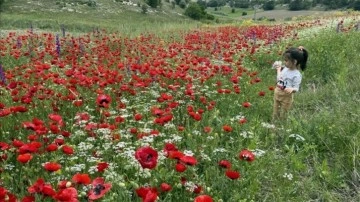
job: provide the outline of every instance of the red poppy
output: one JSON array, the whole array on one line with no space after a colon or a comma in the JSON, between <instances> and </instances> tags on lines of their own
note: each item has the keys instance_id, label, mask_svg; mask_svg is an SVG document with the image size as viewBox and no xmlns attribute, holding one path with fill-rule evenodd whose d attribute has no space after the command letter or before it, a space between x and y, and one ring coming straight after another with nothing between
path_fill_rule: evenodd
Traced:
<instances>
[{"instance_id":1,"label":"red poppy","mask_svg":"<svg viewBox=\"0 0 360 202\"><path fill-rule=\"evenodd\" d=\"M206 133L210 133L212 130L212 128L208 126L204 127L204 132Z\"/></svg>"},{"instance_id":2,"label":"red poppy","mask_svg":"<svg viewBox=\"0 0 360 202\"><path fill-rule=\"evenodd\" d=\"M257 94L260 96L265 96L265 92L263 91L261 91Z\"/></svg>"},{"instance_id":3,"label":"red poppy","mask_svg":"<svg viewBox=\"0 0 360 202\"><path fill-rule=\"evenodd\" d=\"M14 195L4 188L0 186L0 201L3 202L17 202L17 199L15 195Z\"/></svg>"},{"instance_id":4,"label":"red poppy","mask_svg":"<svg viewBox=\"0 0 360 202\"><path fill-rule=\"evenodd\" d=\"M182 156L180 159L180 161L186 164L187 165L188 165L192 166L197 164L197 159L195 157L191 156Z\"/></svg>"},{"instance_id":5,"label":"red poppy","mask_svg":"<svg viewBox=\"0 0 360 202\"><path fill-rule=\"evenodd\" d=\"M181 157L185 155L180 151L168 151L168 158L172 159L176 159L180 160Z\"/></svg>"},{"instance_id":6,"label":"red poppy","mask_svg":"<svg viewBox=\"0 0 360 202\"><path fill-rule=\"evenodd\" d=\"M72 178L72 181L76 183L76 184L80 184L87 185L91 183L91 179L88 174L84 174L79 173L75 174Z\"/></svg>"},{"instance_id":7,"label":"red poppy","mask_svg":"<svg viewBox=\"0 0 360 202\"><path fill-rule=\"evenodd\" d=\"M55 172L59 170L60 168L61 170L61 165L57 163L53 162L49 162L45 163L44 167L47 171L51 172Z\"/></svg>"},{"instance_id":8,"label":"red poppy","mask_svg":"<svg viewBox=\"0 0 360 202\"><path fill-rule=\"evenodd\" d=\"M100 177L98 177L94 179L92 183L92 188L89 192L88 194L88 198L91 200L95 200L100 198L104 196L106 192L107 193L111 188L113 186L109 183L105 183L104 179Z\"/></svg>"},{"instance_id":9,"label":"red poppy","mask_svg":"<svg viewBox=\"0 0 360 202\"><path fill-rule=\"evenodd\" d=\"M96 100L96 104L100 107L108 108L111 102L111 97L109 95L101 94L99 95L98 95Z\"/></svg>"},{"instance_id":10,"label":"red poppy","mask_svg":"<svg viewBox=\"0 0 360 202\"><path fill-rule=\"evenodd\" d=\"M140 114L135 114L134 117L135 120L138 121L142 119L142 115Z\"/></svg>"},{"instance_id":11,"label":"red poppy","mask_svg":"<svg viewBox=\"0 0 360 202\"><path fill-rule=\"evenodd\" d=\"M275 87L274 86L270 86L267 88L271 91L274 91Z\"/></svg>"},{"instance_id":12,"label":"red poppy","mask_svg":"<svg viewBox=\"0 0 360 202\"><path fill-rule=\"evenodd\" d=\"M197 194L201 193L202 189L202 186L196 184L193 192Z\"/></svg>"},{"instance_id":13,"label":"red poppy","mask_svg":"<svg viewBox=\"0 0 360 202\"><path fill-rule=\"evenodd\" d=\"M28 192L31 194L38 193L47 196L54 196L56 193L54 189L52 188L51 184L45 183L45 181L41 178L39 178L33 185L28 188Z\"/></svg>"},{"instance_id":14,"label":"red poppy","mask_svg":"<svg viewBox=\"0 0 360 202\"><path fill-rule=\"evenodd\" d=\"M231 170L227 170L225 173L227 177L234 180L235 179L241 178L240 177L240 176L239 172Z\"/></svg>"},{"instance_id":15,"label":"red poppy","mask_svg":"<svg viewBox=\"0 0 360 202\"><path fill-rule=\"evenodd\" d=\"M18 155L17 160L18 161L25 164L26 163L28 162L33 158L31 154L27 153L23 154Z\"/></svg>"},{"instance_id":16,"label":"red poppy","mask_svg":"<svg viewBox=\"0 0 360 202\"><path fill-rule=\"evenodd\" d=\"M52 152L57 150L58 148L57 144L53 143L51 144L50 144L46 147L46 151L48 152Z\"/></svg>"},{"instance_id":17,"label":"red poppy","mask_svg":"<svg viewBox=\"0 0 360 202\"><path fill-rule=\"evenodd\" d=\"M171 185L170 185L166 183L162 183L160 186L160 187L163 192L167 192L171 190L172 189Z\"/></svg>"},{"instance_id":18,"label":"red poppy","mask_svg":"<svg viewBox=\"0 0 360 202\"><path fill-rule=\"evenodd\" d=\"M246 149L242 150L239 154L240 161L241 160L245 160L249 162L251 162L255 160L255 155L250 151Z\"/></svg>"},{"instance_id":19,"label":"red poppy","mask_svg":"<svg viewBox=\"0 0 360 202\"><path fill-rule=\"evenodd\" d=\"M150 147L142 147L138 149L137 149L135 153L135 157L139 162L141 164L142 168L145 168L152 169L156 167L157 163L158 154L157 151Z\"/></svg>"},{"instance_id":20,"label":"red poppy","mask_svg":"<svg viewBox=\"0 0 360 202\"><path fill-rule=\"evenodd\" d=\"M63 153L68 154L66 155L70 155L74 154L74 152L73 148L67 145L63 145L62 148Z\"/></svg>"},{"instance_id":21,"label":"red poppy","mask_svg":"<svg viewBox=\"0 0 360 202\"><path fill-rule=\"evenodd\" d=\"M243 107L248 108L252 105L251 104L250 102L244 102L242 105Z\"/></svg>"},{"instance_id":22,"label":"red poppy","mask_svg":"<svg viewBox=\"0 0 360 202\"><path fill-rule=\"evenodd\" d=\"M201 195L197 196L194 200L194 202L213 202L213 201L212 197L211 197L207 195Z\"/></svg>"},{"instance_id":23,"label":"red poppy","mask_svg":"<svg viewBox=\"0 0 360 202\"><path fill-rule=\"evenodd\" d=\"M178 172L183 172L188 168L183 164L181 163L177 163L175 167L175 170Z\"/></svg>"},{"instance_id":24,"label":"red poppy","mask_svg":"<svg viewBox=\"0 0 360 202\"><path fill-rule=\"evenodd\" d=\"M54 198L55 199L60 202L78 202L78 193L76 189L72 187L67 187L69 188L62 189L55 194Z\"/></svg>"},{"instance_id":25,"label":"red poppy","mask_svg":"<svg viewBox=\"0 0 360 202\"><path fill-rule=\"evenodd\" d=\"M245 118L240 118L239 123L242 124L246 123L247 121L247 119Z\"/></svg>"},{"instance_id":26,"label":"red poppy","mask_svg":"<svg viewBox=\"0 0 360 202\"><path fill-rule=\"evenodd\" d=\"M224 131L227 132L231 132L233 130L231 126L227 125L224 125L223 128Z\"/></svg>"},{"instance_id":27,"label":"red poppy","mask_svg":"<svg viewBox=\"0 0 360 202\"><path fill-rule=\"evenodd\" d=\"M231 163L229 161L225 160L222 160L219 162L219 166L223 168L227 168L227 169L231 168Z\"/></svg>"},{"instance_id":28,"label":"red poppy","mask_svg":"<svg viewBox=\"0 0 360 202\"><path fill-rule=\"evenodd\" d=\"M171 143L165 143L165 145L163 151L165 152L166 156L169 156L169 152L173 151L177 151L178 150L175 144Z\"/></svg>"},{"instance_id":29,"label":"red poppy","mask_svg":"<svg viewBox=\"0 0 360 202\"><path fill-rule=\"evenodd\" d=\"M109 164L105 162L100 162L97 164L97 168L98 172L104 172L106 168L107 169L109 166Z\"/></svg>"},{"instance_id":30,"label":"red poppy","mask_svg":"<svg viewBox=\"0 0 360 202\"><path fill-rule=\"evenodd\" d=\"M22 198L21 202L35 202L35 196L26 196Z\"/></svg>"},{"instance_id":31,"label":"red poppy","mask_svg":"<svg viewBox=\"0 0 360 202\"><path fill-rule=\"evenodd\" d=\"M156 201L158 196L157 189L152 187L141 187L135 190L138 196L141 197L143 202L154 202Z\"/></svg>"}]
</instances>

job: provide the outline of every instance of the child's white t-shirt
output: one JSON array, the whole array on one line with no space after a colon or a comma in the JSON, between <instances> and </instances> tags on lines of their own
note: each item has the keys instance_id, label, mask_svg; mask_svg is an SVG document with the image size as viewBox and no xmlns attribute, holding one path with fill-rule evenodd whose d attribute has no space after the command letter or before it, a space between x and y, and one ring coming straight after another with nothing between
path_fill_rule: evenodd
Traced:
<instances>
[{"instance_id":1,"label":"child's white t-shirt","mask_svg":"<svg viewBox=\"0 0 360 202\"><path fill-rule=\"evenodd\" d=\"M294 88L295 92L299 90L302 78L302 76L299 70L298 69L290 70L289 68L285 67L284 68L277 77L277 86L281 89L290 88Z\"/></svg>"}]
</instances>

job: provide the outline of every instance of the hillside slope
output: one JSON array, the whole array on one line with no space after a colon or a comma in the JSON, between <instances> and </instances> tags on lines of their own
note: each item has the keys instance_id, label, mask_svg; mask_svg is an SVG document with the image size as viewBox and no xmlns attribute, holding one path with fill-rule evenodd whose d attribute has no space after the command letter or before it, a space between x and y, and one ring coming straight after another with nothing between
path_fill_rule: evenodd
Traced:
<instances>
[{"instance_id":1,"label":"hillside slope","mask_svg":"<svg viewBox=\"0 0 360 202\"><path fill-rule=\"evenodd\" d=\"M6 1L1 16L1 20L0 29L22 29L32 27L40 29L47 29L52 30L57 29L61 25L65 25L68 29L78 31L87 31L97 27L104 28L110 30L118 30L128 28L132 26L139 27L147 26L151 29L157 26L165 26L168 24L191 24L194 22L183 15L184 10L178 7L172 8L170 3L164 2L161 8L153 9L148 7L146 13L143 12L144 1L138 0L119 2L112 0L98 0L94 1L82 0L76 0L72 1L66 0L19 0L15 1ZM96 2L96 4L88 4L85 2Z\"/></svg>"}]
</instances>

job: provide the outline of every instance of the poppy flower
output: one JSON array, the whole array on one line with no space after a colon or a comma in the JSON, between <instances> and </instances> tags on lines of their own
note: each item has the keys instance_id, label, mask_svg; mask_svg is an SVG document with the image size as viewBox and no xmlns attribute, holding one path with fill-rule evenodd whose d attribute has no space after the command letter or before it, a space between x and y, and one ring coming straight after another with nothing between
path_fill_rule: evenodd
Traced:
<instances>
[{"instance_id":1,"label":"poppy flower","mask_svg":"<svg viewBox=\"0 0 360 202\"><path fill-rule=\"evenodd\" d=\"M108 108L111 102L111 97L109 95L101 94L97 96L96 103L99 107Z\"/></svg>"},{"instance_id":2,"label":"poppy flower","mask_svg":"<svg viewBox=\"0 0 360 202\"><path fill-rule=\"evenodd\" d=\"M28 162L33 158L31 154L27 153L23 154L18 155L17 160L18 161L24 164Z\"/></svg>"},{"instance_id":3,"label":"poppy flower","mask_svg":"<svg viewBox=\"0 0 360 202\"><path fill-rule=\"evenodd\" d=\"M76 184L80 184L87 185L91 183L91 179L88 174L84 174L79 173L75 174L72 178L72 181L76 183Z\"/></svg>"},{"instance_id":4,"label":"poppy flower","mask_svg":"<svg viewBox=\"0 0 360 202\"><path fill-rule=\"evenodd\" d=\"M142 115L137 113L137 114L134 115L134 119L137 121L141 120L142 119Z\"/></svg>"},{"instance_id":5,"label":"poppy flower","mask_svg":"<svg viewBox=\"0 0 360 202\"><path fill-rule=\"evenodd\" d=\"M243 107L248 108L252 105L251 104L250 102L244 102L242 105Z\"/></svg>"},{"instance_id":6,"label":"poppy flower","mask_svg":"<svg viewBox=\"0 0 360 202\"><path fill-rule=\"evenodd\" d=\"M240 178L240 176L239 172L231 170L227 170L225 173L227 177L234 180Z\"/></svg>"},{"instance_id":7,"label":"poppy flower","mask_svg":"<svg viewBox=\"0 0 360 202\"><path fill-rule=\"evenodd\" d=\"M111 189L112 185L109 183L105 183L104 179L100 177L98 177L94 179L92 183L92 188L89 192L88 194L88 198L91 200L95 200L100 198L102 197Z\"/></svg>"},{"instance_id":8,"label":"poppy flower","mask_svg":"<svg viewBox=\"0 0 360 202\"><path fill-rule=\"evenodd\" d=\"M246 123L247 121L247 119L245 118L240 118L239 123L242 124Z\"/></svg>"},{"instance_id":9,"label":"poppy flower","mask_svg":"<svg viewBox=\"0 0 360 202\"><path fill-rule=\"evenodd\" d=\"M208 126L204 127L204 132L206 133L210 133L212 130L212 128Z\"/></svg>"},{"instance_id":10,"label":"poppy flower","mask_svg":"<svg viewBox=\"0 0 360 202\"><path fill-rule=\"evenodd\" d=\"M177 163L175 167L175 170L178 172L183 172L188 168L183 164L181 163Z\"/></svg>"},{"instance_id":11,"label":"poppy flower","mask_svg":"<svg viewBox=\"0 0 360 202\"><path fill-rule=\"evenodd\" d=\"M46 151L48 152L52 152L57 150L58 148L57 144L53 143L51 144L50 144L46 147Z\"/></svg>"},{"instance_id":12,"label":"poppy flower","mask_svg":"<svg viewBox=\"0 0 360 202\"><path fill-rule=\"evenodd\" d=\"M146 168L151 169L155 168L157 164L158 152L152 148L150 147L142 147L138 149L137 149L135 153L135 157L139 162L141 164L142 168Z\"/></svg>"},{"instance_id":13,"label":"poppy flower","mask_svg":"<svg viewBox=\"0 0 360 202\"><path fill-rule=\"evenodd\" d=\"M207 195L200 195L196 197L195 196L194 202L213 202L213 201L212 197L211 197Z\"/></svg>"},{"instance_id":14,"label":"poppy flower","mask_svg":"<svg viewBox=\"0 0 360 202\"><path fill-rule=\"evenodd\" d=\"M74 153L74 152L73 148L67 145L63 145L62 148L63 153L69 155L75 154Z\"/></svg>"},{"instance_id":15,"label":"poppy flower","mask_svg":"<svg viewBox=\"0 0 360 202\"><path fill-rule=\"evenodd\" d=\"M166 192L170 191L172 189L171 185L170 185L166 183L161 183L160 187L161 189L161 191Z\"/></svg>"},{"instance_id":16,"label":"poppy flower","mask_svg":"<svg viewBox=\"0 0 360 202\"><path fill-rule=\"evenodd\" d=\"M33 185L28 188L28 192L31 194L37 193L40 194L47 196L54 196L56 193L54 189L52 188L51 184L45 183L45 181L41 178L39 178Z\"/></svg>"},{"instance_id":17,"label":"poppy flower","mask_svg":"<svg viewBox=\"0 0 360 202\"><path fill-rule=\"evenodd\" d=\"M224 131L227 132L231 132L233 130L231 126L227 125L224 125L223 128Z\"/></svg>"},{"instance_id":18,"label":"poppy flower","mask_svg":"<svg viewBox=\"0 0 360 202\"><path fill-rule=\"evenodd\" d=\"M97 164L97 168L98 172L104 172L106 168L107 169L109 166L109 164L105 162L100 162Z\"/></svg>"},{"instance_id":19,"label":"poppy flower","mask_svg":"<svg viewBox=\"0 0 360 202\"><path fill-rule=\"evenodd\" d=\"M67 187L69 188L62 189L57 192L57 193L52 197L58 201L65 202L78 202L78 194L77 190L73 187Z\"/></svg>"},{"instance_id":20,"label":"poppy flower","mask_svg":"<svg viewBox=\"0 0 360 202\"><path fill-rule=\"evenodd\" d=\"M177 151L178 150L175 144L171 143L165 143L165 145L163 151L165 152L166 156L168 156L170 151Z\"/></svg>"},{"instance_id":21,"label":"poppy flower","mask_svg":"<svg viewBox=\"0 0 360 202\"><path fill-rule=\"evenodd\" d=\"M218 164L220 167L229 169L230 167L231 169L231 163L229 161L225 160L221 160Z\"/></svg>"},{"instance_id":22,"label":"poppy flower","mask_svg":"<svg viewBox=\"0 0 360 202\"><path fill-rule=\"evenodd\" d=\"M180 161L186 164L187 165L188 165L192 166L197 164L197 159L195 157L191 156L182 156L180 159Z\"/></svg>"},{"instance_id":23,"label":"poppy flower","mask_svg":"<svg viewBox=\"0 0 360 202\"><path fill-rule=\"evenodd\" d=\"M249 162L251 162L255 160L255 155L250 151L246 149L242 150L239 154L240 161L241 160L245 160Z\"/></svg>"},{"instance_id":24,"label":"poppy flower","mask_svg":"<svg viewBox=\"0 0 360 202\"><path fill-rule=\"evenodd\" d=\"M139 197L141 197L143 202L154 202L156 201L158 196L157 189L152 187L141 187L135 190L135 191Z\"/></svg>"},{"instance_id":25,"label":"poppy flower","mask_svg":"<svg viewBox=\"0 0 360 202\"><path fill-rule=\"evenodd\" d=\"M61 165L57 163L53 162L48 162L44 164L44 168L48 171L51 172L55 172L59 170L60 168L61 170Z\"/></svg>"},{"instance_id":26,"label":"poppy flower","mask_svg":"<svg viewBox=\"0 0 360 202\"><path fill-rule=\"evenodd\" d=\"M257 94L260 96L265 96L265 92L263 91L261 91Z\"/></svg>"}]
</instances>

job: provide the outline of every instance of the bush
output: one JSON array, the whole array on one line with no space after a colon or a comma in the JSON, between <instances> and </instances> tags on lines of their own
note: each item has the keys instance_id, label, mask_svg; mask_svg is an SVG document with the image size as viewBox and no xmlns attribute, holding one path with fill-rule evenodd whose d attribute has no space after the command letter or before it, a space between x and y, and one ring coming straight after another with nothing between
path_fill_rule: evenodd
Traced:
<instances>
[{"instance_id":1,"label":"bush","mask_svg":"<svg viewBox=\"0 0 360 202\"><path fill-rule=\"evenodd\" d=\"M181 0L179 4L179 7L183 9L187 8L186 7L186 2L183 0Z\"/></svg>"},{"instance_id":2,"label":"bush","mask_svg":"<svg viewBox=\"0 0 360 202\"><path fill-rule=\"evenodd\" d=\"M242 13L242 16L246 16L247 14L246 10L245 12L244 10Z\"/></svg>"},{"instance_id":3,"label":"bush","mask_svg":"<svg viewBox=\"0 0 360 202\"><path fill-rule=\"evenodd\" d=\"M143 15L144 13L145 15L148 11L148 6L145 4L144 3L141 7Z\"/></svg>"}]
</instances>

